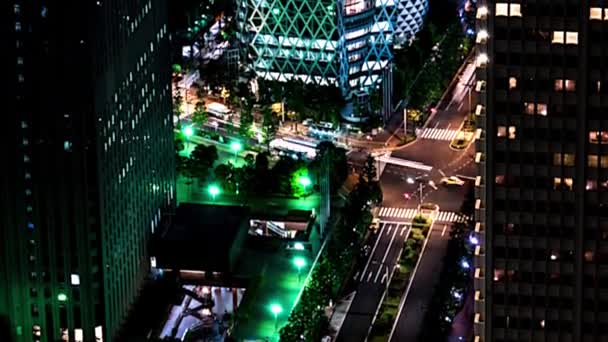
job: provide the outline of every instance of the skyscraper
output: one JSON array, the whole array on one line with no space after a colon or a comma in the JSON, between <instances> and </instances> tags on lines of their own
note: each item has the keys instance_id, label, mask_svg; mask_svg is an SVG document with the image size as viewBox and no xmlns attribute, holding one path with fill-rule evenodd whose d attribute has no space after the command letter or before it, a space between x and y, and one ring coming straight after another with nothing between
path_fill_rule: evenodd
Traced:
<instances>
[{"instance_id":1,"label":"skyscraper","mask_svg":"<svg viewBox=\"0 0 608 342\"><path fill-rule=\"evenodd\" d=\"M172 131L169 48L164 2L147 0L95 1L70 0L49 2L14 0L1 6L2 24L11 29L2 41L2 50L8 61L3 79L3 129L0 146L3 163L0 182L0 319L8 323L11 339L18 341L113 341L148 272L147 241L160 219L161 212L172 204L174 187L173 135Z\"/></svg>"},{"instance_id":2,"label":"skyscraper","mask_svg":"<svg viewBox=\"0 0 608 342\"><path fill-rule=\"evenodd\" d=\"M358 92L367 91L380 85L383 71L393 58L393 42L405 42L412 38L420 29L428 9L428 0L338 0L239 0L239 10L237 16L239 35L245 55L258 78L283 82L294 80L322 85L335 85L340 87L343 97L350 101ZM361 116L354 113L343 117L346 121L357 122L362 120Z\"/></svg>"},{"instance_id":3,"label":"skyscraper","mask_svg":"<svg viewBox=\"0 0 608 342\"><path fill-rule=\"evenodd\" d=\"M605 61L608 54L608 0L556 0L532 1L512 0L478 1L477 24L477 88L480 100L475 112L479 129L476 160L480 168L476 191L476 227L470 242L480 243L475 252L475 341L607 341L608 334L608 65Z\"/></svg>"}]
</instances>

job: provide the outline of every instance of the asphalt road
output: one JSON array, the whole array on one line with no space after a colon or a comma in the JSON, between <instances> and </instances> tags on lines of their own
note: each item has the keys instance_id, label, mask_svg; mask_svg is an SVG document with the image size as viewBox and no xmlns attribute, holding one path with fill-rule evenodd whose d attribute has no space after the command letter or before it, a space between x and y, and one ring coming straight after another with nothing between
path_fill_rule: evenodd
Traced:
<instances>
[{"instance_id":1,"label":"asphalt road","mask_svg":"<svg viewBox=\"0 0 608 342\"><path fill-rule=\"evenodd\" d=\"M338 336L337 341L341 342L364 341L367 335L374 316L380 303L381 298L387 286L387 283L390 272L394 269L398 255L409 232L410 224L382 223L369 258L364 268L357 273L357 283L356 294L354 298Z\"/></svg>"},{"instance_id":2,"label":"asphalt road","mask_svg":"<svg viewBox=\"0 0 608 342\"><path fill-rule=\"evenodd\" d=\"M467 186L444 186L440 184L441 178L447 176L458 176L470 183L476 175L476 166L474 162L474 143L464 150L455 150L450 147L450 139L431 139L419 137L415 142L392 152L391 157L422 163L434 167L428 172L396 165L386 165L381 172L380 181L384 196L382 206L396 208L416 208L420 202L420 184L422 184L422 203L431 202L437 204L440 210L458 212L463 201ZM441 269L442 258L445 255L450 227L439 223L432 232L400 315L395 324L394 335L391 341L415 341L424 316L423 311L430 301ZM362 281L358 286L357 293L338 336L338 341L364 341L386 285ZM469 97L468 87L471 83L473 68L467 67L461 78L439 106L438 111L429 121L426 128L447 132L458 130L469 112ZM362 274L364 280L381 278L384 254L389 255L386 259L391 261L396 258L402 246L401 239L398 246L386 242L390 235L385 227L371 260L374 264ZM360 169L368 153L364 151L354 150L349 153L349 161L353 167ZM411 177L416 179L415 184L409 184L406 180ZM405 199L404 193L409 194L410 199ZM429 181L433 181L436 187L429 185Z\"/></svg>"},{"instance_id":3,"label":"asphalt road","mask_svg":"<svg viewBox=\"0 0 608 342\"><path fill-rule=\"evenodd\" d=\"M414 276L413 281L404 306L398 317L390 342L412 341L416 341L418 335L423 322L426 310L434 293L434 285L438 282L442 266L442 260L446 253L447 244L449 239L449 225L434 225L434 226L419 265Z\"/></svg>"}]
</instances>

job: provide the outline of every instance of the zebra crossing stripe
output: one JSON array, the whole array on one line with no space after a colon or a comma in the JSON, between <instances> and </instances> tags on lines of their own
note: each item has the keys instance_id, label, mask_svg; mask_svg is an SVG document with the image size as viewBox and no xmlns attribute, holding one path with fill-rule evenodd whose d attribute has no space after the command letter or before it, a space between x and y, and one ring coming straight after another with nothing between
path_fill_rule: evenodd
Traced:
<instances>
[{"instance_id":1,"label":"zebra crossing stripe","mask_svg":"<svg viewBox=\"0 0 608 342\"><path fill-rule=\"evenodd\" d=\"M417 213L417 209L411 208L381 207L379 211L379 217L386 217L406 219L413 219ZM439 211L436 216L435 221L445 223L462 222L466 222L469 218L466 216L456 212L446 211Z\"/></svg>"},{"instance_id":2,"label":"zebra crossing stripe","mask_svg":"<svg viewBox=\"0 0 608 342\"><path fill-rule=\"evenodd\" d=\"M457 135L458 131L457 130L445 129L431 128L427 128L422 131L420 137L425 139L440 140L451 140Z\"/></svg>"}]
</instances>

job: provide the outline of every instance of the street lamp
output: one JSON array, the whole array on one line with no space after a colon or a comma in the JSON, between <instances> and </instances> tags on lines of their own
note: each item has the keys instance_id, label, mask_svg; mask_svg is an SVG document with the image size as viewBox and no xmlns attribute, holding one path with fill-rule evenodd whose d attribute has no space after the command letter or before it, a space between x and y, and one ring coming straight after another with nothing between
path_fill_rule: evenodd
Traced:
<instances>
[{"instance_id":1,"label":"street lamp","mask_svg":"<svg viewBox=\"0 0 608 342\"><path fill-rule=\"evenodd\" d=\"M301 269L306 263L305 259L302 257L297 257L294 259L294 263L298 270L298 282L300 282L301 274Z\"/></svg>"},{"instance_id":2,"label":"street lamp","mask_svg":"<svg viewBox=\"0 0 608 342\"><path fill-rule=\"evenodd\" d=\"M280 304L274 303L275 304L271 304L270 309L274 316L275 320L275 330L276 330L278 323L278 316L283 310L282 306Z\"/></svg>"},{"instance_id":3,"label":"street lamp","mask_svg":"<svg viewBox=\"0 0 608 342\"><path fill-rule=\"evenodd\" d=\"M235 164L236 162L238 152L242 149L242 145L241 143L237 141L233 141L230 146L231 148L234 152Z\"/></svg>"},{"instance_id":4,"label":"street lamp","mask_svg":"<svg viewBox=\"0 0 608 342\"><path fill-rule=\"evenodd\" d=\"M304 244L300 242L296 242L295 244L294 242L294 249L297 250L303 250L305 249Z\"/></svg>"},{"instance_id":5,"label":"street lamp","mask_svg":"<svg viewBox=\"0 0 608 342\"><path fill-rule=\"evenodd\" d=\"M190 137L193 136L194 132L192 127L190 126L186 126L182 131L182 132L186 138L186 144L185 148L187 153L189 147Z\"/></svg>"},{"instance_id":6,"label":"street lamp","mask_svg":"<svg viewBox=\"0 0 608 342\"><path fill-rule=\"evenodd\" d=\"M220 192L220 190L218 186L216 185L210 185L208 189L209 194L211 195L214 201L215 201L216 197Z\"/></svg>"}]
</instances>

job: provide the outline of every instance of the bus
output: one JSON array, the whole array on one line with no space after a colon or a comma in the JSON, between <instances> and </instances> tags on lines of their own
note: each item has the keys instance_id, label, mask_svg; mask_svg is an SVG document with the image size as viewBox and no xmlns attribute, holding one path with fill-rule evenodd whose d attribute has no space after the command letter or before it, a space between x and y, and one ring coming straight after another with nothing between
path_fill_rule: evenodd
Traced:
<instances>
[{"instance_id":1,"label":"bus","mask_svg":"<svg viewBox=\"0 0 608 342\"><path fill-rule=\"evenodd\" d=\"M222 119L227 119L232 113L232 112L229 108L222 104L214 102L208 104L206 108L209 114L213 116L218 117Z\"/></svg>"},{"instance_id":2,"label":"bus","mask_svg":"<svg viewBox=\"0 0 608 342\"><path fill-rule=\"evenodd\" d=\"M281 155L291 155L295 158L302 157L308 159L314 159L316 155L316 146L311 143L291 138L285 138L283 139L275 139L271 141L269 145L272 152Z\"/></svg>"}]
</instances>

